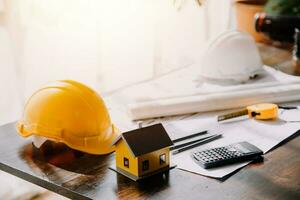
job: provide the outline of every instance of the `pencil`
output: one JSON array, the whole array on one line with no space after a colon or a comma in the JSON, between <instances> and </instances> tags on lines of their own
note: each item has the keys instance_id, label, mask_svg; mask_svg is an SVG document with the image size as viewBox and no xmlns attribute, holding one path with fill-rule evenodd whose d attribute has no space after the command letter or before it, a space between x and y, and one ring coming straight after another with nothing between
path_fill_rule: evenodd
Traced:
<instances>
[{"instance_id":1,"label":"pencil","mask_svg":"<svg viewBox=\"0 0 300 200\"><path fill-rule=\"evenodd\" d=\"M180 153L187 150L191 149L195 147L197 147L201 145L217 139L221 137L223 135L221 134L217 134L217 135L210 137L206 139L202 140L198 142L184 147L179 149L177 149L173 151L172 152L173 155Z\"/></svg>"},{"instance_id":2,"label":"pencil","mask_svg":"<svg viewBox=\"0 0 300 200\"><path fill-rule=\"evenodd\" d=\"M174 145L170 147L170 150L173 150L181 148L185 146L191 145L191 144L202 141L209 138L213 136L215 136L218 134L209 134L199 137L196 138L196 139L188 141L189 142L184 142L177 144Z\"/></svg>"},{"instance_id":3,"label":"pencil","mask_svg":"<svg viewBox=\"0 0 300 200\"><path fill-rule=\"evenodd\" d=\"M203 131L193 134L182 137L172 140L173 144L174 143L185 140L191 138L201 135L207 134L209 132L206 130L204 131Z\"/></svg>"}]
</instances>

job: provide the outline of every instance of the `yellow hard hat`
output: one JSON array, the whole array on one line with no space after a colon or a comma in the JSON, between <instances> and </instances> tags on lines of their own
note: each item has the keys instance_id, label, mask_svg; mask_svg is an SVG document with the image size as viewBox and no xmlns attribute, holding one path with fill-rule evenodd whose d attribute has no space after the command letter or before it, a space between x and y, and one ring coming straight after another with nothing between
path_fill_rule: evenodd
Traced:
<instances>
[{"instance_id":1,"label":"yellow hard hat","mask_svg":"<svg viewBox=\"0 0 300 200\"><path fill-rule=\"evenodd\" d=\"M117 129L111 122L109 114L103 100L95 91L84 85L75 81L67 80L62 80L51 83L35 92L29 99L24 109L23 118L18 122L17 127L19 134L24 137L27 137L32 135L44 137L56 141L61 142L74 149L93 154L105 154L113 152L115 148L110 145L119 134Z\"/></svg>"}]
</instances>

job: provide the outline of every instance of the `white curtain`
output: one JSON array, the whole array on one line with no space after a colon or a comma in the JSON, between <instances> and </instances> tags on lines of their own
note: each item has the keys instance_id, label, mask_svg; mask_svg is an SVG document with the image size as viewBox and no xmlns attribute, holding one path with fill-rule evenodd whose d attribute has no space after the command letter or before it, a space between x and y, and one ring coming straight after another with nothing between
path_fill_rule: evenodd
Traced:
<instances>
[{"instance_id":1,"label":"white curtain","mask_svg":"<svg viewBox=\"0 0 300 200\"><path fill-rule=\"evenodd\" d=\"M199 7L198 0L0 0L0 26L3 33L0 37L0 47L1 93L0 110L1 116L11 113L19 113L20 107L14 105L22 105L34 90L49 81L60 79L74 79L89 85L103 93L143 80L152 78L157 75L190 65L196 61L205 41L224 30L232 27L231 12L231 0L203 0L203 5ZM13 104L7 103L12 99Z\"/></svg>"}]
</instances>

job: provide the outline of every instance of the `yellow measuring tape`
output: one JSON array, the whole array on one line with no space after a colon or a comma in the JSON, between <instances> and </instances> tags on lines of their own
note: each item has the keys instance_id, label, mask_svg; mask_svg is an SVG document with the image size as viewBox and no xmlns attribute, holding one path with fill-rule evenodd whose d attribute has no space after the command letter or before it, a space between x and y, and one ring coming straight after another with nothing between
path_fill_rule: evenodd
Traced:
<instances>
[{"instance_id":1,"label":"yellow measuring tape","mask_svg":"<svg viewBox=\"0 0 300 200\"><path fill-rule=\"evenodd\" d=\"M277 118L278 114L278 107L276 104L266 103L260 103L262 104L257 104L245 107L247 108L245 109L223 115L218 116L218 121L222 121L238 117L242 116L247 115L250 117L248 118L253 118L263 120L273 119Z\"/></svg>"}]
</instances>

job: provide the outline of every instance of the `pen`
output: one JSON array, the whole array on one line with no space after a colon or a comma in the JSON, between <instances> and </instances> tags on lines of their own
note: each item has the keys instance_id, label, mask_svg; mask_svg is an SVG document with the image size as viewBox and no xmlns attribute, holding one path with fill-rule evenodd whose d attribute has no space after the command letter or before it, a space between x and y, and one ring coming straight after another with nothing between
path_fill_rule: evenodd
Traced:
<instances>
[{"instance_id":1,"label":"pen","mask_svg":"<svg viewBox=\"0 0 300 200\"><path fill-rule=\"evenodd\" d=\"M221 134L217 134L217 135L209 137L209 138L202 140L198 142L184 147L179 149L177 149L173 151L172 152L173 155L177 154L182 152L193 148L209 142L219 138L223 135Z\"/></svg>"},{"instance_id":2,"label":"pen","mask_svg":"<svg viewBox=\"0 0 300 200\"><path fill-rule=\"evenodd\" d=\"M206 130L204 131L203 131L193 134L182 137L172 140L173 144L174 143L185 140L191 138L201 135L207 134L209 132Z\"/></svg>"}]
</instances>

